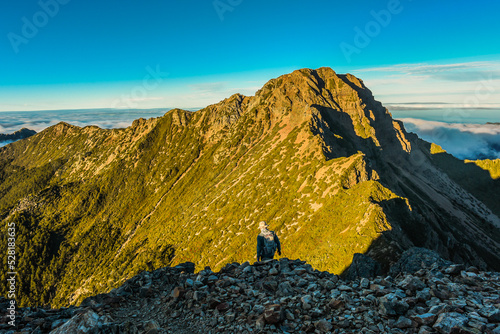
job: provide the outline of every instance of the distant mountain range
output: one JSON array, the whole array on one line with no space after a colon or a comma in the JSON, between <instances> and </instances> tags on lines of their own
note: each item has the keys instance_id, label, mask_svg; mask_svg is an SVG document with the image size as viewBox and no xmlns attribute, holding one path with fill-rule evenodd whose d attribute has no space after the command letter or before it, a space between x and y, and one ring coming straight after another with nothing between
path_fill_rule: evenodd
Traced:
<instances>
[{"instance_id":1,"label":"distant mountain range","mask_svg":"<svg viewBox=\"0 0 500 334\"><path fill-rule=\"evenodd\" d=\"M354 253L366 253L388 268L404 250L417 246L433 249L446 259L487 269L500 270L500 180L494 177L498 163L478 165L456 159L437 146L406 132L402 123L394 119L361 80L349 74L341 76L328 67L315 70L302 69L269 81L253 96L234 95L220 102L195 112L175 109L158 118L137 120L127 129L80 128L64 123L57 124L25 140L0 148L0 215L3 233L10 221L16 223L20 302L24 305L50 303L55 306L80 303L86 296L108 291L139 272L193 260L199 270L208 264L216 271L228 263L254 260L259 220L266 220L281 239L284 257L304 259L316 268L340 274L349 266ZM1 243L1 252L6 252L6 243Z\"/></svg>"},{"instance_id":2,"label":"distant mountain range","mask_svg":"<svg viewBox=\"0 0 500 334\"><path fill-rule=\"evenodd\" d=\"M23 128L11 134L1 134L0 132L0 142L7 141L14 141L27 138L37 133L36 131L25 128Z\"/></svg>"}]
</instances>

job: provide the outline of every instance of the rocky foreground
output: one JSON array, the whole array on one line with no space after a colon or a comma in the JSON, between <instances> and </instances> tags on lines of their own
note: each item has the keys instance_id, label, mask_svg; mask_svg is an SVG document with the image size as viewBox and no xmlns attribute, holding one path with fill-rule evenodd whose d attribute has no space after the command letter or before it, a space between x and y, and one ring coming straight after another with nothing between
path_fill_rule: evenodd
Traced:
<instances>
[{"instance_id":1,"label":"rocky foreground","mask_svg":"<svg viewBox=\"0 0 500 334\"><path fill-rule=\"evenodd\" d=\"M473 267L468 268L442 260L434 252L413 247L389 270L390 276L370 278L356 276L368 276L377 269L371 260L363 256L357 258L343 279L330 273L318 271L303 261L284 259L256 263L228 264L220 272L214 273L208 267L195 275L192 263L141 273L109 293L88 298L78 307L54 309L29 307L19 310L17 332L24 333L283 333L500 333L500 273L480 271ZM2 333L15 333L3 318L0 327Z\"/></svg>"}]
</instances>

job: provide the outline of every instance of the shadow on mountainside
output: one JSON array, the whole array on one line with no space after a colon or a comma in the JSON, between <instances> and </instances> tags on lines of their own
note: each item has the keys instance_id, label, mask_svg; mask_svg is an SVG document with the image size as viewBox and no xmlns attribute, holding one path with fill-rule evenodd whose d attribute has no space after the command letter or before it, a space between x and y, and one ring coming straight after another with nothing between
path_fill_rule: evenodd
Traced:
<instances>
[{"instance_id":1,"label":"shadow on mountainside","mask_svg":"<svg viewBox=\"0 0 500 334\"><path fill-rule=\"evenodd\" d=\"M352 276L353 272L365 271L371 275L387 274L391 266L398 261L403 252L413 247L421 247L434 251L444 259L456 263L477 267L483 270L492 269L496 271L500 271L500 264L497 258L487 249L488 245L483 243L479 240L474 243L468 242L463 234L455 231L452 224L440 224L424 218L414 209L410 211L404 199L399 198L377 202L383 209L384 214L391 223L391 230L383 231L378 238L373 241L365 252L353 257L353 262L339 275L343 277ZM499 240L500 230L490 226L492 240Z\"/></svg>"},{"instance_id":2,"label":"shadow on mountainside","mask_svg":"<svg viewBox=\"0 0 500 334\"><path fill-rule=\"evenodd\" d=\"M444 251L443 237L436 234L430 229L425 226L427 222L409 208L405 200L401 198L393 198L393 199L376 202L382 209L387 218L387 221L391 222L391 229L381 232L379 237L372 242L368 248L363 254L378 262L380 273L386 274L389 269L399 258L403 252L413 247L423 247L434 250L442 256L446 258L448 254ZM352 265L357 265L357 263L352 263L339 275L344 276L349 270ZM357 260L354 256L353 260Z\"/></svg>"},{"instance_id":3,"label":"shadow on mountainside","mask_svg":"<svg viewBox=\"0 0 500 334\"><path fill-rule=\"evenodd\" d=\"M371 157L378 150L372 138L364 138L357 136L351 116L339 107L339 110L315 104L314 103L311 107L319 111L328 128L323 127L320 120L316 120L319 128L311 128L313 135L320 135L324 138L326 146L323 151L327 160L343 157L348 157L358 153L359 150L366 155Z\"/></svg>"},{"instance_id":4,"label":"shadow on mountainside","mask_svg":"<svg viewBox=\"0 0 500 334\"><path fill-rule=\"evenodd\" d=\"M445 152L432 154L431 158L433 162L454 181L464 188L489 207L490 210L495 214L500 217L500 192L498 191L500 188L500 179L493 179L488 171L483 169L472 162L468 163L453 156ZM425 142L423 144L429 152L430 150L431 143Z\"/></svg>"},{"instance_id":5,"label":"shadow on mountainside","mask_svg":"<svg viewBox=\"0 0 500 334\"><path fill-rule=\"evenodd\" d=\"M371 137L363 138L358 134L364 130L356 129L352 117L337 104L337 109L314 104L310 106L319 111L321 117L316 117L310 131L315 135L321 135L324 139L325 145L323 149L326 160L352 156L360 151L365 155L367 162L367 171L374 170L381 176L377 181L396 194L408 199L412 206L411 210L404 199L399 198L383 201L379 203L392 226L392 230L383 232L379 238L373 242L366 253L382 263L382 270L387 270L395 255L413 246L423 247L436 251L444 258L459 263L474 265L480 268L493 268L500 271L499 259L490 253L497 247L493 244L500 242L500 230L484 219L480 218L478 213L464 205L465 198L451 196L451 203L456 208L463 208L469 215L478 215L476 223L468 222L441 209L432 194L444 194L454 190L452 185L431 184L432 189L419 183L421 178L426 178L426 164L431 163L444 171L450 178L485 204L499 216L500 196L494 189L500 189L500 180L493 180L488 172L473 164L468 164L445 153L430 154L431 144L423 141L414 136L408 135L412 148L412 152L406 152L396 135L390 114L377 110L378 115L383 117L382 122L371 122L376 131L385 133L384 137L378 136L381 146L377 145ZM365 96L372 95L344 78L346 83ZM424 155L420 166L415 166L414 153ZM468 240L472 232L479 237ZM369 113L368 107L364 106L365 113Z\"/></svg>"},{"instance_id":6,"label":"shadow on mountainside","mask_svg":"<svg viewBox=\"0 0 500 334\"><path fill-rule=\"evenodd\" d=\"M392 116L384 106L380 102L375 99L371 91L366 87L362 81L356 78L349 75L337 75L341 80L355 91L364 103L361 106L364 112L364 116L371 121L370 124L375 131L375 136L380 143L382 148L389 148L393 150L397 147L397 153L409 153L402 149L402 144L398 138L396 131L395 131L393 122L400 122L393 119ZM358 80L361 87L352 82L350 78Z\"/></svg>"}]
</instances>

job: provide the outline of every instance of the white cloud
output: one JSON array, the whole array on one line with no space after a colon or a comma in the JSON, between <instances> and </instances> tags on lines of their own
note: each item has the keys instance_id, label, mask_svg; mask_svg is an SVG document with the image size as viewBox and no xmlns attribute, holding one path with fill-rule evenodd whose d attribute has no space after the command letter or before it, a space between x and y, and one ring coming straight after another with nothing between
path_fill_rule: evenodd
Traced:
<instances>
[{"instance_id":1,"label":"white cloud","mask_svg":"<svg viewBox=\"0 0 500 334\"><path fill-rule=\"evenodd\" d=\"M410 118L401 119L404 123L407 131L415 133L424 140L438 144L449 153L460 159L500 159L500 124L470 124L448 123Z\"/></svg>"},{"instance_id":2,"label":"white cloud","mask_svg":"<svg viewBox=\"0 0 500 334\"><path fill-rule=\"evenodd\" d=\"M446 103L433 103L431 102L413 103L385 103L384 105L390 110L414 110L445 109L457 109L466 108L466 106L462 104ZM500 109L500 103L486 103L480 104L475 105L473 109Z\"/></svg>"},{"instance_id":3,"label":"white cloud","mask_svg":"<svg viewBox=\"0 0 500 334\"><path fill-rule=\"evenodd\" d=\"M492 158L500 158L500 124L473 124L449 123L411 118L400 118L408 131L417 133L420 137L428 141L436 143L455 156L461 159ZM91 110L44 111L32 112L0 112L0 133L12 133L24 127L36 130L38 132L61 121L79 126L96 125L102 128L116 128L127 127L136 119L141 117L146 118L162 116L169 109L140 110L126 110L97 109Z\"/></svg>"},{"instance_id":4,"label":"white cloud","mask_svg":"<svg viewBox=\"0 0 500 334\"><path fill-rule=\"evenodd\" d=\"M383 103L434 102L444 102L471 107L480 107L484 105L493 103L500 104L500 61L476 61L474 62L461 62L442 64L419 63L411 64L400 64L389 66L374 67L354 70L352 72L364 80L366 84Z\"/></svg>"},{"instance_id":5,"label":"white cloud","mask_svg":"<svg viewBox=\"0 0 500 334\"><path fill-rule=\"evenodd\" d=\"M369 72L394 72L408 74L412 75L415 74L430 74L454 71L461 70L459 71L468 70L482 68L482 69L493 68L498 68L499 64L498 62L488 61L482 62L469 62L445 64L433 64L423 63L403 64L399 64L391 66L380 67L376 67L361 69L358 71Z\"/></svg>"},{"instance_id":6,"label":"white cloud","mask_svg":"<svg viewBox=\"0 0 500 334\"><path fill-rule=\"evenodd\" d=\"M130 126L135 119L141 118L148 118L161 116L170 109L134 110L107 109L93 109L89 110L67 110L45 111L19 112L0 112L0 133L12 133L24 127L39 132L48 127L56 124L62 121L78 126L96 125L102 128L121 128Z\"/></svg>"}]
</instances>

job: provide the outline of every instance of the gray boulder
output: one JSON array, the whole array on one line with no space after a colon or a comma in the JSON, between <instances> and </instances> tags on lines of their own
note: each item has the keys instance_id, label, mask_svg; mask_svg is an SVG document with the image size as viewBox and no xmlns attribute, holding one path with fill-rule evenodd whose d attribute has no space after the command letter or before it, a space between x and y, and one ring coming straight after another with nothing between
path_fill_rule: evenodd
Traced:
<instances>
[{"instance_id":1,"label":"gray boulder","mask_svg":"<svg viewBox=\"0 0 500 334\"><path fill-rule=\"evenodd\" d=\"M468 322L468 317L462 314L455 312L450 312L448 313L442 313L438 318L433 327L435 329L440 333L446 334L450 334L454 328L457 328L466 325Z\"/></svg>"},{"instance_id":2,"label":"gray boulder","mask_svg":"<svg viewBox=\"0 0 500 334\"><path fill-rule=\"evenodd\" d=\"M413 247L403 253L400 259L390 268L389 273L392 276L396 276L400 273L408 273L412 274L416 272L421 269L427 269L436 264L438 268L442 268L449 267L452 263L443 259L435 252L431 250L425 248Z\"/></svg>"}]
</instances>

